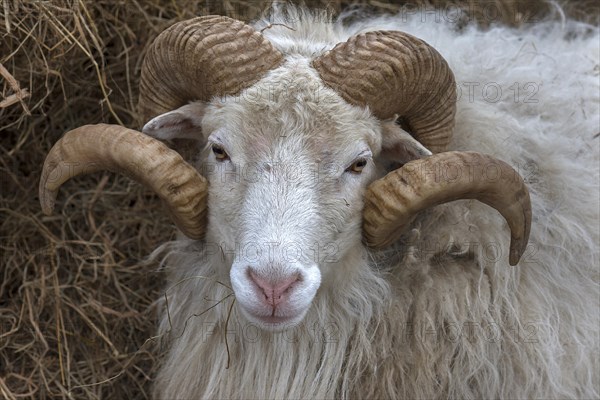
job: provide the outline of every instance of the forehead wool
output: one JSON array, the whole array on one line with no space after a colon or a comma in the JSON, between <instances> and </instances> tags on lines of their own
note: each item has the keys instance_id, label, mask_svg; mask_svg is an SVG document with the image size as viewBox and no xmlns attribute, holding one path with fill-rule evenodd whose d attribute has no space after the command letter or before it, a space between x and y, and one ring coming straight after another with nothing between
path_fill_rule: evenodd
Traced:
<instances>
[{"instance_id":1,"label":"forehead wool","mask_svg":"<svg viewBox=\"0 0 600 400\"><path fill-rule=\"evenodd\" d=\"M226 96L213 101L204 120L204 134L208 135L218 127L231 145L250 150L265 153L275 147L290 146L290 150L311 149L319 160L328 154L335 154L346 150L355 151L355 147L368 147L375 153L379 152L381 143L379 121L369 114L369 110L348 104L334 91L324 85L314 69L308 65L309 60L301 56L290 56L282 67L271 71L255 85L236 96Z\"/></svg>"}]
</instances>

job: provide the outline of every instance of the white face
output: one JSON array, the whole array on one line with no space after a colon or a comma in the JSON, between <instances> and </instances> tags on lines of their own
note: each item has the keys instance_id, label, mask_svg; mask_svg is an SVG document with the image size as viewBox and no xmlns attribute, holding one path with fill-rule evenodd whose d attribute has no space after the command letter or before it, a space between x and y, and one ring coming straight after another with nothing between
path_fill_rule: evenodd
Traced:
<instances>
[{"instance_id":1,"label":"white face","mask_svg":"<svg viewBox=\"0 0 600 400\"><path fill-rule=\"evenodd\" d=\"M346 103L335 93L322 85L314 72L299 62L296 68L285 68L275 71L242 96L216 99L207 105L193 104L155 118L146 125L144 132L162 138L203 136L201 142L204 147L197 166L209 182L209 223L206 240L220 247L227 266L238 305L249 321L269 330L281 330L299 323L308 311L320 287L337 274L343 274L344 257L361 245L361 232L363 197L366 188L377 176L374 159L381 152L382 134L389 130L365 110ZM179 125L187 127L201 125L201 133L172 129ZM385 141L392 148L400 143L387 135ZM407 135L401 136L401 143L415 142Z\"/></svg>"},{"instance_id":2,"label":"white face","mask_svg":"<svg viewBox=\"0 0 600 400\"><path fill-rule=\"evenodd\" d=\"M208 135L207 148L202 171L209 180L209 239L218 242L231 263L230 276L237 302L248 320L270 330L284 329L300 322L308 310L322 282L340 262L349 248L361 245L361 213L365 187L375 176L373 153L378 151L376 138L379 131L379 122L369 117L360 123L349 124L342 117L325 113L322 109L312 111L305 108L293 111L272 106L266 109L241 99L227 99L222 103L208 107L202 130ZM342 130L346 126L353 126L352 131Z\"/></svg>"}]
</instances>

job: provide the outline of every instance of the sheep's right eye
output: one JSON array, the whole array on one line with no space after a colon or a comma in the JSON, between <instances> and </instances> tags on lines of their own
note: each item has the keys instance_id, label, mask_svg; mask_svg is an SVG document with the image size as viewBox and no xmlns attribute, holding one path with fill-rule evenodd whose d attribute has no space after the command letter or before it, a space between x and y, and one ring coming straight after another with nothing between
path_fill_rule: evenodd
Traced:
<instances>
[{"instance_id":1,"label":"sheep's right eye","mask_svg":"<svg viewBox=\"0 0 600 400\"><path fill-rule=\"evenodd\" d=\"M216 159L219 161L224 161L230 158L223 148L217 145L212 145L212 150L215 155Z\"/></svg>"},{"instance_id":2,"label":"sheep's right eye","mask_svg":"<svg viewBox=\"0 0 600 400\"><path fill-rule=\"evenodd\" d=\"M351 172L359 175L367 164L367 160L365 158L361 158L357 160L345 171Z\"/></svg>"}]
</instances>

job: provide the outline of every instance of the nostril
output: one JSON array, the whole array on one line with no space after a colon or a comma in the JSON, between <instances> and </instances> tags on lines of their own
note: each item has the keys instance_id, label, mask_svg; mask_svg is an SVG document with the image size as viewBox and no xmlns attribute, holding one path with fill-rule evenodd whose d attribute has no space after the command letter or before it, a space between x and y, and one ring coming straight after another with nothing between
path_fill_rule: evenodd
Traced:
<instances>
[{"instance_id":1,"label":"nostril","mask_svg":"<svg viewBox=\"0 0 600 400\"><path fill-rule=\"evenodd\" d=\"M283 301L284 294L288 293L293 286L293 284L299 280L299 274L294 274L282 279L271 279L261 276L250 269L248 271L249 277L262 292L266 300L274 306Z\"/></svg>"}]
</instances>

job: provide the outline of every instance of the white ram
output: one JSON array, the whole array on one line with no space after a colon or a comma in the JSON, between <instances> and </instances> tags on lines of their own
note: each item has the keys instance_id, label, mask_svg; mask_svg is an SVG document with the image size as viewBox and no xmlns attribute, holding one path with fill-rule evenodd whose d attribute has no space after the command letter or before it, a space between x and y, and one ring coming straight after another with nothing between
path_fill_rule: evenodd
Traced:
<instances>
[{"instance_id":1,"label":"white ram","mask_svg":"<svg viewBox=\"0 0 600 400\"><path fill-rule=\"evenodd\" d=\"M598 28L569 21L537 23L519 30L504 27L456 29L453 24L407 15L359 21L346 26L306 12L290 9L252 27L224 17L203 17L175 25L160 36L149 51L143 70L140 101L147 135L115 126L87 126L68 133L53 149L46 162L39 191L43 206L49 213L60 184L73 175L103 168L125 172L152 187L167 203L178 227L188 236L162 246L171 282L159 330L168 337L167 352L155 384L156 398L598 398L599 391L598 72ZM194 169L152 136L159 139L192 138L198 150ZM499 213L476 200L446 201L476 198L498 209L510 225L513 243L509 249L508 228ZM524 177L531 196L533 220L529 242L529 198L520 175ZM394 30L408 31L436 48L446 60L424 42ZM395 124L396 113L401 123L418 141ZM405 166L370 184L400 164Z\"/></svg>"}]
</instances>

